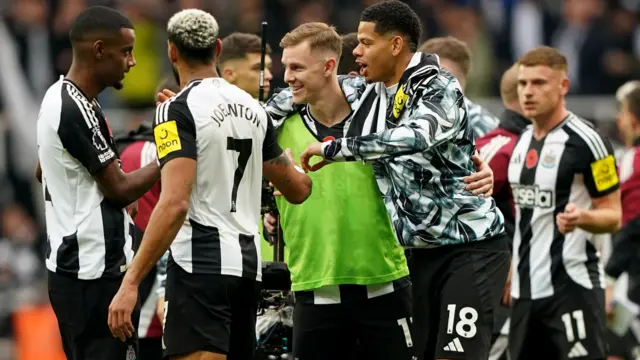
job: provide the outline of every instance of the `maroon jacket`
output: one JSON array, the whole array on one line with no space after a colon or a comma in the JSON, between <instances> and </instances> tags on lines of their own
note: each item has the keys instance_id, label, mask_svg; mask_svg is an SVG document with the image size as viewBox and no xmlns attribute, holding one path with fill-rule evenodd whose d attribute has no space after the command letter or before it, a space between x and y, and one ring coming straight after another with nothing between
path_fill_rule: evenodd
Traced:
<instances>
[{"instance_id":1,"label":"maroon jacket","mask_svg":"<svg viewBox=\"0 0 640 360\"><path fill-rule=\"evenodd\" d=\"M640 216L640 184L640 137L634 141L633 146L624 153L619 165L622 212L622 224L623 226L633 219Z\"/></svg>"},{"instance_id":2,"label":"maroon jacket","mask_svg":"<svg viewBox=\"0 0 640 360\"><path fill-rule=\"evenodd\" d=\"M500 123L498 127L480 138L476 139L476 146L482 159L489 164L494 174L494 187L493 196L498 207L504 215L505 223L505 230L511 240L514 233L515 212L511 190L508 180L508 170L510 157L520 134L531 122L514 111L509 110L505 110L500 118Z\"/></svg>"}]
</instances>

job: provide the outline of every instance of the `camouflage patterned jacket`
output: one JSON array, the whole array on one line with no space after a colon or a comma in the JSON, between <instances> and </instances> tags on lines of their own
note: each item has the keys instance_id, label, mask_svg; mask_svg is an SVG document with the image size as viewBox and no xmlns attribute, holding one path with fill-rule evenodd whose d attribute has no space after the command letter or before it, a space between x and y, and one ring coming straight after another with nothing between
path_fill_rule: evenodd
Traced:
<instances>
[{"instance_id":1,"label":"camouflage patterned jacket","mask_svg":"<svg viewBox=\"0 0 640 360\"><path fill-rule=\"evenodd\" d=\"M479 138L498 127L500 120L487 110L483 107L471 101L465 97L469 120L469 124L474 134L475 140Z\"/></svg>"},{"instance_id":2,"label":"camouflage patterned jacket","mask_svg":"<svg viewBox=\"0 0 640 360\"><path fill-rule=\"evenodd\" d=\"M474 137L469 125L466 104L457 80L449 72L441 71L436 57L416 52L400 82L401 86L392 99L388 99L383 84L360 85L351 91L358 98L350 102L354 112L352 123L359 131L358 136L351 136L323 143L324 157L330 161L371 161L374 168L377 181L400 243L407 247L433 247L488 239L503 231L503 218L493 199L476 196L465 190L464 177L470 175L475 171L471 156L475 152ZM266 109L275 122L282 121L287 112L295 108L285 90L266 103Z\"/></svg>"}]
</instances>

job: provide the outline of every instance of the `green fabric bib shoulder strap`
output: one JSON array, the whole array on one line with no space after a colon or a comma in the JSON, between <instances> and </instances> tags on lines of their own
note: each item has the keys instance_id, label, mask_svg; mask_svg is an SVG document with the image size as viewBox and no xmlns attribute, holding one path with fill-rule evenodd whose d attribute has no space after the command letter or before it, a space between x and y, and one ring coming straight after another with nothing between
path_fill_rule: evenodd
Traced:
<instances>
[{"instance_id":1,"label":"green fabric bib shoulder strap","mask_svg":"<svg viewBox=\"0 0 640 360\"><path fill-rule=\"evenodd\" d=\"M365 285L389 282L409 274L403 248L397 243L393 229L377 186L371 165L357 162L332 163L317 172L309 173L313 183L312 195L301 205L289 204L282 196L276 199L281 216L288 265L291 272L293 291L309 290L329 285L351 284ZM302 118L297 114L287 119L278 131L278 142L283 149L290 148L294 159L298 159L307 146L317 141L304 124Z\"/></svg>"}]
</instances>

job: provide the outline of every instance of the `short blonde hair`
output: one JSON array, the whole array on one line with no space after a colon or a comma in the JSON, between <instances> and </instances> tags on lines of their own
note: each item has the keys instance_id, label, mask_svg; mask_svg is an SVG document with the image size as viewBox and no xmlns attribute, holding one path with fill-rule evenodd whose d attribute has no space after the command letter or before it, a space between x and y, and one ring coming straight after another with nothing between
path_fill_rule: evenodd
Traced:
<instances>
[{"instance_id":1,"label":"short blonde hair","mask_svg":"<svg viewBox=\"0 0 640 360\"><path fill-rule=\"evenodd\" d=\"M520 66L525 66L529 67L534 66L546 66L556 70L560 70L566 72L568 71L568 63L566 57L556 49L548 46L542 46L531 50L526 53L517 61Z\"/></svg>"},{"instance_id":2,"label":"short blonde hair","mask_svg":"<svg viewBox=\"0 0 640 360\"><path fill-rule=\"evenodd\" d=\"M335 27L319 22L312 22L302 24L286 34L282 39L279 46L284 49L288 47L297 45L308 40L311 50L327 50L336 53L338 60L342 54L342 48L343 42L341 37L336 31Z\"/></svg>"},{"instance_id":3,"label":"short blonde hair","mask_svg":"<svg viewBox=\"0 0 640 360\"><path fill-rule=\"evenodd\" d=\"M469 46L464 42L452 36L448 36L442 37L433 38L425 42L419 47L418 52L437 54L440 58L447 59L457 64L467 77L471 69L471 52Z\"/></svg>"}]
</instances>

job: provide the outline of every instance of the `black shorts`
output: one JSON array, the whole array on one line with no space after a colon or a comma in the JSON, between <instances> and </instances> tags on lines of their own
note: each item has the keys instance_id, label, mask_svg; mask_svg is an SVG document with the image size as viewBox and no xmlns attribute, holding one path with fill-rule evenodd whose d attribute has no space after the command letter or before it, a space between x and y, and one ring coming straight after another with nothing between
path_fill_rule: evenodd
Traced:
<instances>
[{"instance_id":1,"label":"black shorts","mask_svg":"<svg viewBox=\"0 0 640 360\"><path fill-rule=\"evenodd\" d=\"M202 351L228 355L229 360L253 359L256 347L256 319L260 290L260 283L254 280L225 275L201 274L192 274L185 271L178 265L170 261L167 270L163 342L165 349L164 356L177 356Z\"/></svg>"},{"instance_id":2,"label":"black shorts","mask_svg":"<svg viewBox=\"0 0 640 360\"><path fill-rule=\"evenodd\" d=\"M48 290L50 301L58 322L65 354L68 360L82 359L87 360L137 359L138 350L138 341L136 335L125 343L113 337L107 323L109 306L113 298L119 289L122 278L87 280L78 280L64 275L48 272ZM137 304L132 319L136 329L139 317L139 308Z\"/></svg>"},{"instance_id":3,"label":"black shorts","mask_svg":"<svg viewBox=\"0 0 640 360\"><path fill-rule=\"evenodd\" d=\"M411 296L410 285L388 294L364 300L337 304L323 304L319 305L296 301L294 309L293 351L295 360L323 360L327 359L338 360L356 359L379 360L410 360L413 355L413 341L411 335Z\"/></svg>"},{"instance_id":4,"label":"black shorts","mask_svg":"<svg viewBox=\"0 0 640 360\"><path fill-rule=\"evenodd\" d=\"M617 357L623 359L637 359L638 357L639 344L632 331L627 331L626 335L620 336L608 328L607 333L608 356Z\"/></svg>"},{"instance_id":5,"label":"black shorts","mask_svg":"<svg viewBox=\"0 0 640 360\"><path fill-rule=\"evenodd\" d=\"M162 338L139 338L139 357L135 360L163 360Z\"/></svg>"},{"instance_id":6,"label":"black shorts","mask_svg":"<svg viewBox=\"0 0 640 360\"><path fill-rule=\"evenodd\" d=\"M510 331L509 336L509 351L511 359L606 359L606 318L604 304L604 289L586 289L576 284L572 284L569 288L548 298L532 300L526 299L513 299Z\"/></svg>"},{"instance_id":7,"label":"black shorts","mask_svg":"<svg viewBox=\"0 0 640 360\"><path fill-rule=\"evenodd\" d=\"M412 249L409 264L413 290L413 332L416 355L419 360L446 359L479 359L486 360L490 351L495 311L499 307L510 265L510 256L506 235L500 235L492 239L459 245L453 245L430 249Z\"/></svg>"}]
</instances>

